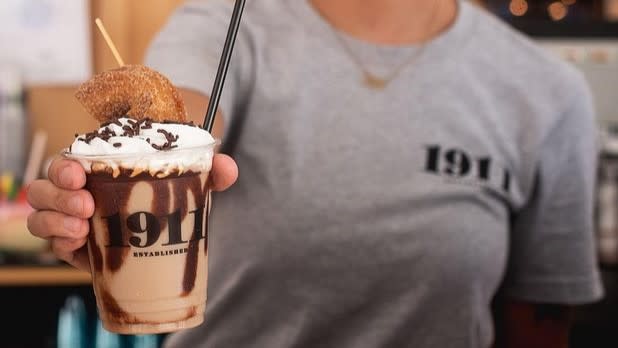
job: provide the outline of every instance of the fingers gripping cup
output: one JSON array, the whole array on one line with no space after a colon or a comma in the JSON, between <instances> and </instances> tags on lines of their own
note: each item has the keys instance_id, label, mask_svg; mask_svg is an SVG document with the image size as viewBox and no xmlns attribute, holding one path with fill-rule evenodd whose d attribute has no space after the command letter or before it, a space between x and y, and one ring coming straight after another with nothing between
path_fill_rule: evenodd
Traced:
<instances>
[{"instance_id":1,"label":"fingers gripping cup","mask_svg":"<svg viewBox=\"0 0 618 348\"><path fill-rule=\"evenodd\" d=\"M209 175L212 163L215 141L207 132L190 124L156 123L149 120L136 120L121 118L104 124L99 130L78 137L64 155L81 163L87 174L87 188L95 200L95 212L90 221L88 249L97 304L104 327L110 331L128 334L155 333L168 332L196 326L202 323L206 299L207 271L207 234L209 207Z\"/></svg>"}]
</instances>

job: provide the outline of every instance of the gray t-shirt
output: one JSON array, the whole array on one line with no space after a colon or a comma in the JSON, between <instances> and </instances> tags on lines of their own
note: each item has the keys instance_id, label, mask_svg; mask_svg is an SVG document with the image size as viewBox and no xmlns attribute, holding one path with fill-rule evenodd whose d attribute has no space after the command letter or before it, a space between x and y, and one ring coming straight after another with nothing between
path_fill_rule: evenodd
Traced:
<instances>
[{"instance_id":1,"label":"gray t-shirt","mask_svg":"<svg viewBox=\"0 0 618 348\"><path fill-rule=\"evenodd\" d=\"M534 302L576 304L596 300L602 295L593 243L592 201L596 160L594 119L589 91L580 74L489 15L467 3L460 2L457 20L449 30L434 40L382 91L364 86L362 74L326 22L306 0L257 0L248 2L221 104L227 126L223 148L237 160L241 176L229 191L216 195L209 237L209 278L207 311L204 325L172 336L167 347L290 347L301 348L336 347L488 347L494 337L489 303L499 288L512 298ZM146 63L170 77L176 85L209 94L234 2L224 0L192 1L180 8L153 44ZM386 74L417 53L418 47L376 46L341 34L355 56L375 73Z\"/></svg>"}]
</instances>

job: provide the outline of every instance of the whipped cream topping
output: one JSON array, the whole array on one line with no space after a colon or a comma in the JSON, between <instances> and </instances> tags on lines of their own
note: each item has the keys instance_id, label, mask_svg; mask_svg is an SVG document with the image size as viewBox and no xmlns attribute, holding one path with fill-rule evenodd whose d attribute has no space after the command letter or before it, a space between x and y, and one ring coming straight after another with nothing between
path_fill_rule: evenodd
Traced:
<instances>
[{"instance_id":1,"label":"whipped cream topping","mask_svg":"<svg viewBox=\"0 0 618 348\"><path fill-rule=\"evenodd\" d=\"M87 134L77 135L67 152L67 157L78 160L87 172L96 171L107 171L112 173L115 177L119 175L121 169L130 170L132 177L147 171L154 176L162 177L174 172L181 174L187 171L201 171L210 170L215 142L214 138L205 130L192 124L164 123L159 123L148 120L135 120L128 118L121 118L102 125L99 129Z\"/></svg>"}]
</instances>

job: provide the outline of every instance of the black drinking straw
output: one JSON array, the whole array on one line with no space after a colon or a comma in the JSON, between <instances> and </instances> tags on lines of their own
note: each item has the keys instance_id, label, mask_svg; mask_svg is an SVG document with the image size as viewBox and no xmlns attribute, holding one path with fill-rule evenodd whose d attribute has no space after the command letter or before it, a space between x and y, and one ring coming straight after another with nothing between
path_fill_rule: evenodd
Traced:
<instances>
[{"instance_id":1,"label":"black drinking straw","mask_svg":"<svg viewBox=\"0 0 618 348\"><path fill-rule=\"evenodd\" d=\"M228 29L227 35L215 80L212 90L208 107L203 124L203 128L209 132L211 132L214 123L216 111L219 103L227 72L231 58L243 11L245 4L245 0L236 0L233 12Z\"/></svg>"}]
</instances>

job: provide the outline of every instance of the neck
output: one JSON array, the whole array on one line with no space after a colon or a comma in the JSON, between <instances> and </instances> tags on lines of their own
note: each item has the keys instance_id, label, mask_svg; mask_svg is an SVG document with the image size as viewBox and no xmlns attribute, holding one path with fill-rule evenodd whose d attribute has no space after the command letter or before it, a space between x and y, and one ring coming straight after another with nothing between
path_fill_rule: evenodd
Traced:
<instances>
[{"instance_id":1,"label":"neck","mask_svg":"<svg viewBox=\"0 0 618 348\"><path fill-rule=\"evenodd\" d=\"M431 40L447 29L455 21L457 9L457 1L452 0L315 0L309 0L314 7L333 27L359 39L373 43L398 45L407 44L416 44Z\"/></svg>"}]
</instances>

